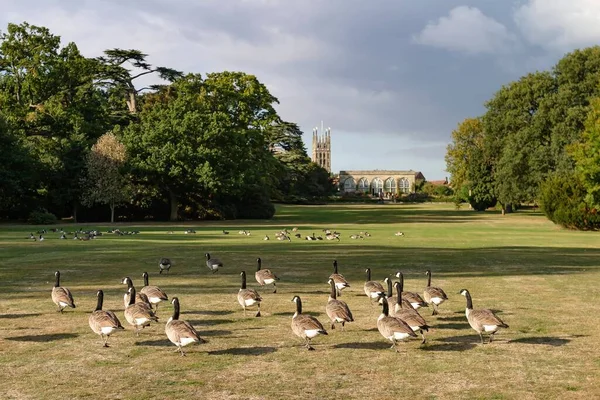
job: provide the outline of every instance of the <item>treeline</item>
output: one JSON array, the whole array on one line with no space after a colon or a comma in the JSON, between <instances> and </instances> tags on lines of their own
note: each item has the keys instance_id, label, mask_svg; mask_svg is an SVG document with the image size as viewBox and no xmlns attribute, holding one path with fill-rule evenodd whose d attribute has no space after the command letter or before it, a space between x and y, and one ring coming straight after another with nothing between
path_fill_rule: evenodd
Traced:
<instances>
[{"instance_id":1,"label":"treeline","mask_svg":"<svg viewBox=\"0 0 600 400\"><path fill-rule=\"evenodd\" d=\"M487 110L481 117L463 120L452 134L452 142L448 147L446 156L447 170L451 173L453 186L459 197L470 202L474 209L481 210L498 205L505 211L513 210L524 204L539 204L549 219L566 227L578 229L596 229L600 227L600 220L597 216L600 195L600 47L595 46L567 54L551 70L531 73L501 88L485 105Z\"/></svg>"},{"instance_id":2,"label":"treeline","mask_svg":"<svg viewBox=\"0 0 600 400\"><path fill-rule=\"evenodd\" d=\"M308 201L326 197L336 191L327 171L310 161L302 140L302 133L296 124L282 120L273 107L279 102L255 76L239 72L210 73L204 76L149 64L145 53L137 50L110 49L98 58L85 58L73 42L62 47L60 38L45 28L22 23L12 24L0 36L0 219L71 217L82 220L117 219L138 220L145 219L270 218L274 213L273 201ZM153 75L162 79L163 84L139 88L139 77Z\"/></svg>"}]
</instances>

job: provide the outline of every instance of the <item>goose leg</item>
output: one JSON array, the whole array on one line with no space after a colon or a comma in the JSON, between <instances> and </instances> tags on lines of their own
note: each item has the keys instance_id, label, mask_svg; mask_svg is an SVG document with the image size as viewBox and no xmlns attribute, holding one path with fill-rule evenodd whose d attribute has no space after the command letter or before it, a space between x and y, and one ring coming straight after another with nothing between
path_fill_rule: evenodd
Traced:
<instances>
[{"instance_id":1,"label":"goose leg","mask_svg":"<svg viewBox=\"0 0 600 400\"><path fill-rule=\"evenodd\" d=\"M157 313L159 303L156 303L155 306L155 313Z\"/></svg>"},{"instance_id":2,"label":"goose leg","mask_svg":"<svg viewBox=\"0 0 600 400\"><path fill-rule=\"evenodd\" d=\"M399 349L397 347L397 343L395 339L392 340L392 344L391 348L395 350L396 353L399 353Z\"/></svg>"},{"instance_id":3,"label":"goose leg","mask_svg":"<svg viewBox=\"0 0 600 400\"><path fill-rule=\"evenodd\" d=\"M422 341L421 344L425 344L426 343L426 339L424 333L423 329L422 331L421 329L420 332L422 337Z\"/></svg>"},{"instance_id":4,"label":"goose leg","mask_svg":"<svg viewBox=\"0 0 600 400\"><path fill-rule=\"evenodd\" d=\"M257 308L258 306L258 311L256 315L256 317L260 317L261 316L260 307L260 303L258 303Z\"/></svg>"},{"instance_id":5,"label":"goose leg","mask_svg":"<svg viewBox=\"0 0 600 400\"><path fill-rule=\"evenodd\" d=\"M306 344L307 350L311 351L314 350L315 350L310 344L310 338L307 337L306 340Z\"/></svg>"},{"instance_id":6,"label":"goose leg","mask_svg":"<svg viewBox=\"0 0 600 400\"><path fill-rule=\"evenodd\" d=\"M102 338L104 342L104 346L102 347L109 347L108 342L107 344L108 340L108 336L104 337L104 335L101 335L101 339Z\"/></svg>"},{"instance_id":7,"label":"goose leg","mask_svg":"<svg viewBox=\"0 0 600 400\"><path fill-rule=\"evenodd\" d=\"M496 332L490 334L489 342L487 343L492 343L492 341L495 333Z\"/></svg>"},{"instance_id":8,"label":"goose leg","mask_svg":"<svg viewBox=\"0 0 600 400\"><path fill-rule=\"evenodd\" d=\"M434 302L433 304L432 302L433 306L433 310L432 315L436 315L438 314L437 307Z\"/></svg>"},{"instance_id":9,"label":"goose leg","mask_svg":"<svg viewBox=\"0 0 600 400\"><path fill-rule=\"evenodd\" d=\"M335 325L334 321L332 321L331 326L332 331L334 328L335 330Z\"/></svg>"},{"instance_id":10,"label":"goose leg","mask_svg":"<svg viewBox=\"0 0 600 400\"><path fill-rule=\"evenodd\" d=\"M244 316L247 316L246 312L246 308L244 305L243 310L244 308Z\"/></svg>"},{"instance_id":11,"label":"goose leg","mask_svg":"<svg viewBox=\"0 0 600 400\"><path fill-rule=\"evenodd\" d=\"M345 321L342 321L342 326L341 330L344 331L345 331L344 327L345 329Z\"/></svg>"},{"instance_id":12,"label":"goose leg","mask_svg":"<svg viewBox=\"0 0 600 400\"><path fill-rule=\"evenodd\" d=\"M273 283L274 290L273 293L277 293L277 288L275 283Z\"/></svg>"},{"instance_id":13,"label":"goose leg","mask_svg":"<svg viewBox=\"0 0 600 400\"><path fill-rule=\"evenodd\" d=\"M182 357L186 355L185 354L181 346L177 346L179 347L179 351L180 351Z\"/></svg>"},{"instance_id":14,"label":"goose leg","mask_svg":"<svg viewBox=\"0 0 600 400\"><path fill-rule=\"evenodd\" d=\"M483 336L481 332L479 332L479 334L481 341L482 346L484 343Z\"/></svg>"}]
</instances>

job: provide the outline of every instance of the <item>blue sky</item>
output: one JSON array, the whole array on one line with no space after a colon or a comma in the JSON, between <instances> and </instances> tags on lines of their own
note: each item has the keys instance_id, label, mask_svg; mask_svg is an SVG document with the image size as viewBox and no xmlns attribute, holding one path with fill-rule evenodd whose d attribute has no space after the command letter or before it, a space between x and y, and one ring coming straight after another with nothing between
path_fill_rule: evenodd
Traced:
<instances>
[{"instance_id":1,"label":"blue sky","mask_svg":"<svg viewBox=\"0 0 600 400\"><path fill-rule=\"evenodd\" d=\"M200 73L228 70L237 70L255 74L282 103L276 108L284 119L299 123L305 134L305 143L310 152L313 128L322 122L332 129L332 167L334 171L354 169L412 169L422 171L429 181L446 177L444 156L451 132L462 119L483 114L485 102L504 84L532 71L551 68L565 53L574 49L600 43L600 0L481 0L477 1L439 0L131 0L4 0L0 20L0 30L10 22L26 22L47 27L66 42L75 41L86 56L98 56L107 48L135 48L148 53L150 63Z\"/></svg>"}]
</instances>

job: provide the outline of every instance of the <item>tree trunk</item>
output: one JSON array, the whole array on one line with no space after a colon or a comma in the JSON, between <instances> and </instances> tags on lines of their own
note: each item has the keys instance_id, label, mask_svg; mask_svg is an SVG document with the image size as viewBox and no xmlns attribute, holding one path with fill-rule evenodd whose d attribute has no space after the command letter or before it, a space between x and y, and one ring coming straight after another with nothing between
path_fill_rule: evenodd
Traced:
<instances>
[{"instance_id":1,"label":"tree trunk","mask_svg":"<svg viewBox=\"0 0 600 400\"><path fill-rule=\"evenodd\" d=\"M135 114L137 113L137 109L136 96L135 90L130 90L128 94L127 105L129 110L131 114Z\"/></svg>"},{"instance_id":2,"label":"tree trunk","mask_svg":"<svg viewBox=\"0 0 600 400\"><path fill-rule=\"evenodd\" d=\"M178 217L178 208L177 197L173 191L169 190L170 206L170 221L177 221Z\"/></svg>"},{"instance_id":3,"label":"tree trunk","mask_svg":"<svg viewBox=\"0 0 600 400\"><path fill-rule=\"evenodd\" d=\"M115 206L114 202L112 202L110 203L111 215L111 223L114 223L114 214Z\"/></svg>"},{"instance_id":4,"label":"tree trunk","mask_svg":"<svg viewBox=\"0 0 600 400\"><path fill-rule=\"evenodd\" d=\"M73 207L72 212L73 222L76 223L77 221L77 210L78 206L76 202L74 204L73 202Z\"/></svg>"}]
</instances>

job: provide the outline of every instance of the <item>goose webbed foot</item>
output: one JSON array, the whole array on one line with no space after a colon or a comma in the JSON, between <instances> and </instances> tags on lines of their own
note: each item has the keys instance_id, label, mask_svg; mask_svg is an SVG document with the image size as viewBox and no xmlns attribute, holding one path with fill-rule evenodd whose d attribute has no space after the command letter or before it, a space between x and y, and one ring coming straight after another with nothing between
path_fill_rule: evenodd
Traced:
<instances>
[{"instance_id":1,"label":"goose webbed foot","mask_svg":"<svg viewBox=\"0 0 600 400\"><path fill-rule=\"evenodd\" d=\"M261 317L261 313L259 310L255 316L256 317Z\"/></svg>"}]
</instances>

